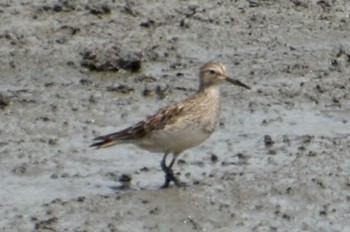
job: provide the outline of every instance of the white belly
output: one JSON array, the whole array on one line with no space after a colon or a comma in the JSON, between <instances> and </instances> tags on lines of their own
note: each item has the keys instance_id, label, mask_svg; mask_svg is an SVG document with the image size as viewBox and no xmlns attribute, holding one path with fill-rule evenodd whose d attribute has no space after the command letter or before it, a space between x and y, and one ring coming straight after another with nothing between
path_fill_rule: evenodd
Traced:
<instances>
[{"instance_id":1,"label":"white belly","mask_svg":"<svg viewBox=\"0 0 350 232\"><path fill-rule=\"evenodd\" d=\"M185 150L198 145L205 141L205 140L212 134L202 129L200 126L188 126L188 124L186 128L166 128L163 130L158 131L154 133L149 137L140 141L139 146L149 151L154 152L159 152L163 153L167 152L174 153L180 153Z\"/></svg>"}]
</instances>

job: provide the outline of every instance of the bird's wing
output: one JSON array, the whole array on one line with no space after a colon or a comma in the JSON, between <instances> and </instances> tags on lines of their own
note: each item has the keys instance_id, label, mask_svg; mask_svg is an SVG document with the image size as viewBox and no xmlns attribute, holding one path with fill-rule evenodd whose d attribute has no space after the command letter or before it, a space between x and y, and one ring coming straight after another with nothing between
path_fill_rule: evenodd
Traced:
<instances>
[{"instance_id":1,"label":"bird's wing","mask_svg":"<svg viewBox=\"0 0 350 232\"><path fill-rule=\"evenodd\" d=\"M163 129L166 125L171 125L176 122L179 118L181 116L184 114L184 105L182 105L180 101L178 104L172 105L161 109L153 115L147 118L145 122L145 128L147 132L149 132Z\"/></svg>"},{"instance_id":2,"label":"bird's wing","mask_svg":"<svg viewBox=\"0 0 350 232\"><path fill-rule=\"evenodd\" d=\"M128 141L141 139L154 131L163 129L166 125L170 125L176 122L176 121L183 112L184 107L181 103L173 105L161 109L154 114L143 121L141 121L134 125L123 130L113 133L102 136L96 137L93 141L97 141L91 145L91 147L104 148Z\"/></svg>"}]
</instances>

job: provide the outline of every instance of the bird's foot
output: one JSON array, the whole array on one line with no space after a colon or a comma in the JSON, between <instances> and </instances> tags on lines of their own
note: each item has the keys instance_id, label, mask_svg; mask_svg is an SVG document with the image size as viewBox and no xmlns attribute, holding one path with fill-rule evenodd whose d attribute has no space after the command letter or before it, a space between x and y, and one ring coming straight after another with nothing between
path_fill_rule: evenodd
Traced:
<instances>
[{"instance_id":1,"label":"bird's foot","mask_svg":"<svg viewBox=\"0 0 350 232\"><path fill-rule=\"evenodd\" d=\"M173 170L167 167L168 168L162 170L165 172L165 181L161 188L164 189L164 188L168 188L171 181L175 183L174 184L178 187L184 187L185 185L179 181L177 177L174 175Z\"/></svg>"}]
</instances>

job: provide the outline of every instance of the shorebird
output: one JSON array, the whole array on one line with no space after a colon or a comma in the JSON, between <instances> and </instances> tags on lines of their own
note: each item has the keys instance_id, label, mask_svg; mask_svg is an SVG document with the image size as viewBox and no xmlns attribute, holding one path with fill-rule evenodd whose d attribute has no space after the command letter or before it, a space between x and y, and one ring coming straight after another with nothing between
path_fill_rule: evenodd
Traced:
<instances>
[{"instance_id":1,"label":"shorebird","mask_svg":"<svg viewBox=\"0 0 350 232\"><path fill-rule=\"evenodd\" d=\"M162 153L164 154L160 164L161 168L165 174L165 181L161 188L167 188L172 180L176 186L181 186L180 182L174 174L172 168L178 156L184 151L200 144L206 140L214 131L218 120L220 104L220 96L219 85L226 81L234 85L240 86L250 90L250 87L235 79L229 78L224 65L219 63L209 62L201 67L199 75L200 82L198 90L193 96L165 107L161 109L151 116L123 130L102 136L96 137L91 147L101 148L105 148L120 144L133 144L141 148L151 152ZM173 154L172 159L168 165L166 161L168 154Z\"/></svg>"}]
</instances>

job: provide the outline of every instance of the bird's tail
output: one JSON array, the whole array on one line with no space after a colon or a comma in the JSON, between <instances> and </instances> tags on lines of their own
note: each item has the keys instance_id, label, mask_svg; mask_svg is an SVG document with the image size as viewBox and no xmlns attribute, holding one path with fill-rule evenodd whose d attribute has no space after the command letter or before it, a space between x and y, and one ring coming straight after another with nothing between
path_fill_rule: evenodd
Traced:
<instances>
[{"instance_id":1,"label":"bird's tail","mask_svg":"<svg viewBox=\"0 0 350 232\"><path fill-rule=\"evenodd\" d=\"M116 145L117 144L121 142L117 140L114 134L109 134L111 135L100 136L95 138L94 141L95 141L94 143L90 145L90 147L103 148L105 148Z\"/></svg>"},{"instance_id":2,"label":"bird's tail","mask_svg":"<svg viewBox=\"0 0 350 232\"><path fill-rule=\"evenodd\" d=\"M102 136L97 137L94 139L95 143L91 144L90 147L102 148L106 148L117 144L128 143L144 137L146 133L144 125L145 123L142 121L133 126L117 132Z\"/></svg>"}]
</instances>

